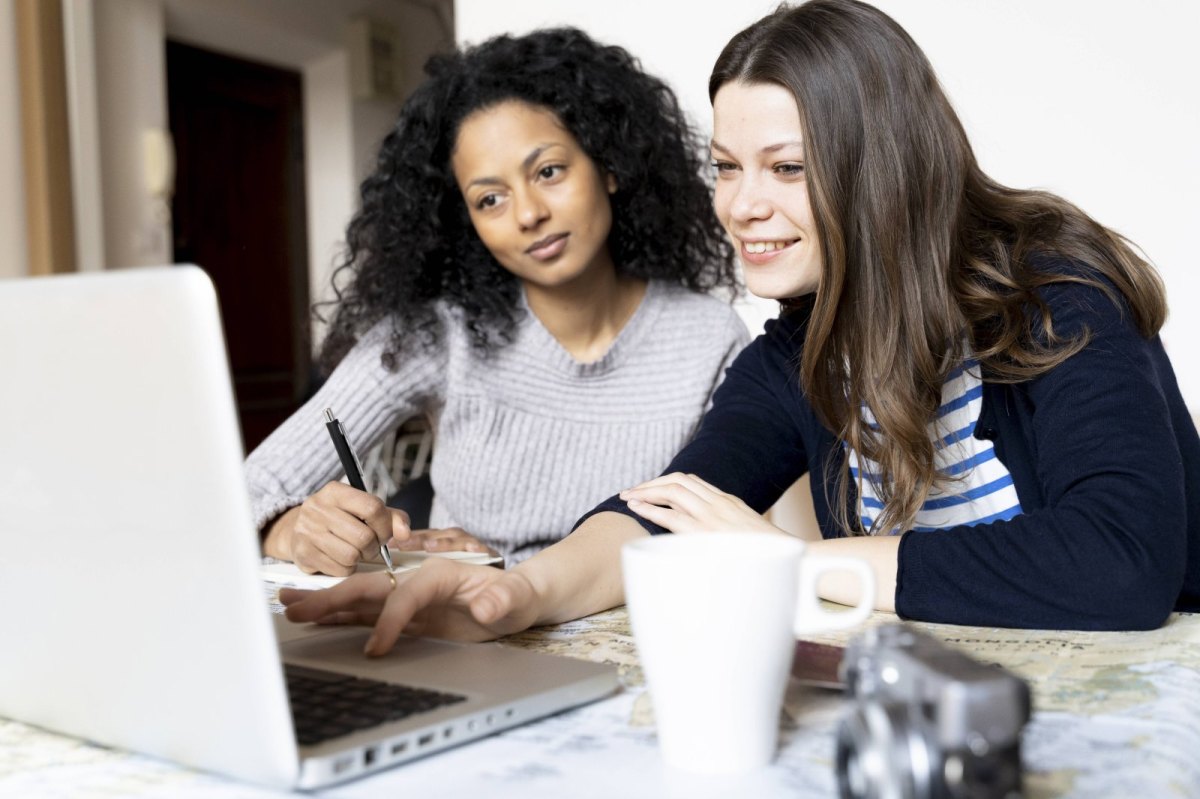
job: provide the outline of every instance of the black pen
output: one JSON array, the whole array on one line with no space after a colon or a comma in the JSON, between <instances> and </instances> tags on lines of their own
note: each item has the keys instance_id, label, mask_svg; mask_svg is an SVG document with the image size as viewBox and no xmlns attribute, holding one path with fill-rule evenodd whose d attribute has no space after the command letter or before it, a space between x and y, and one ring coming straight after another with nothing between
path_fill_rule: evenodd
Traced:
<instances>
[{"instance_id":1,"label":"black pen","mask_svg":"<svg viewBox=\"0 0 1200 799\"><path fill-rule=\"evenodd\" d=\"M362 473L361 463L349 442L344 429L330 408L326 408L324 412L327 428L350 485L359 490L366 492L365 484ZM380 553L389 572L394 572L394 566L386 542L381 542L380 547Z\"/></svg>"}]
</instances>

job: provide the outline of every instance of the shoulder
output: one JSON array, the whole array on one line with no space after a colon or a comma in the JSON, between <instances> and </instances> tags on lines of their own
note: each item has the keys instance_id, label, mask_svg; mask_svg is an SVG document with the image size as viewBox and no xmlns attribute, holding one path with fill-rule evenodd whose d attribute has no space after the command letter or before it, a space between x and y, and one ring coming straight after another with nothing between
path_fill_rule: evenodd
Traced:
<instances>
[{"instance_id":1,"label":"shoulder","mask_svg":"<svg viewBox=\"0 0 1200 799\"><path fill-rule=\"evenodd\" d=\"M1052 403L1079 410L1083 397L1100 390L1111 407L1119 396L1140 397L1136 404L1145 409L1162 396L1177 391L1172 367L1157 335L1145 336L1140 329L1133 309L1119 288L1103 274L1084 263L1061 258L1042 257L1027 264L1041 276L1052 279L1035 290L1040 306L1027 308L1031 334L1037 346L1066 347L1069 353L1027 380L1004 387L1003 392L1010 397L1023 398L1043 408ZM1073 416L1063 419L1063 425L1080 425L1080 418ZM1007 399L1001 407L1011 407ZM1122 424L1112 418L1109 423Z\"/></svg>"},{"instance_id":2,"label":"shoulder","mask_svg":"<svg viewBox=\"0 0 1200 799\"><path fill-rule=\"evenodd\" d=\"M1062 336L1073 336L1085 331L1094 334L1106 329L1127 328L1136 331L1136 323L1130 306L1118 287L1100 271L1082 262L1054 255L1043 254L1030 258L1026 266L1041 279L1049 281L1037 288L1036 293L1048 312L1056 334ZM1039 319L1038 309L1030 308L1037 333L1042 334L1045 320Z\"/></svg>"},{"instance_id":3,"label":"shoulder","mask_svg":"<svg viewBox=\"0 0 1200 799\"><path fill-rule=\"evenodd\" d=\"M647 300L657 306L655 321L656 334L674 333L686 336L705 337L715 342L745 344L750 338L746 325L729 300L662 281L651 281L648 286Z\"/></svg>"},{"instance_id":4,"label":"shoulder","mask_svg":"<svg viewBox=\"0 0 1200 799\"><path fill-rule=\"evenodd\" d=\"M439 336L465 331L467 324L466 313L460 306L453 304L443 298L433 302L432 307L435 320L434 328Z\"/></svg>"},{"instance_id":5,"label":"shoulder","mask_svg":"<svg viewBox=\"0 0 1200 799\"><path fill-rule=\"evenodd\" d=\"M792 395L799 392L798 373L812 304L806 302L793 309L783 308L779 316L766 321L763 332L756 337L739 354L730 368L728 380L747 381Z\"/></svg>"},{"instance_id":6,"label":"shoulder","mask_svg":"<svg viewBox=\"0 0 1200 799\"><path fill-rule=\"evenodd\" d=\"M461 312L439 302L432 307L433 313L430 323L422 327L402 327L403 323L399 317L390 314L376 321L363 333L334 370L360 372L381 370L384 374L407 370L404 364L411 366L427 361L442 362L455 349L458 341L466 342L466 327Z\"/></svg>"},{"instance_id":7,"label":"shoulder","mask_svg":"<svg viewBox=\"0 0 1200 799\"><path fill-rule=\"evenodd\" d=\"M647 299L652 303L660 305L677 315L699 315L707 319L737 317L730 301L714 295L694 290L669 282L657 280L650 280L647 287Z\"/></svg>"},{"instance_id":8,"label":"shoulder","mask_svg":"<svg viewBox=\"0 0 1200 799\"><path fill-rule=\"evenodd\" d=\"M373 323L357 340L340 363L360 361L371 359L378 361L383 352L389 348L393 336L394 326L390 318L386 317Z\"/></svg>"}]
</instances>

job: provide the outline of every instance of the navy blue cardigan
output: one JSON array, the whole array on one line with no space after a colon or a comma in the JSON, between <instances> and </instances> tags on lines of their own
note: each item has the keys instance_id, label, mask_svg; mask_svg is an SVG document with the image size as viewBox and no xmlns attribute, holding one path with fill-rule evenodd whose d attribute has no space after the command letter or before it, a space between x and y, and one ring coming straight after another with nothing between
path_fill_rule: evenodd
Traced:
<instances>
[{"instance_id":1,"label":"navy blue cardigan","mask_svg":"<svg viewBox=\"0 0 1200 799\"><path fill-rule=\"evenodd\" d=\"M989 382L986 375L977 437L989 439L1012 476L1024 514L1010 520L902 535L894 606L901 617L944 623L1046 629L1136 630L1160 627L1172 610L1200 610L1200 441L1160 340L1140 337L1127 307L1097 289L1062 282L1042 289L1057 333L1069 336L1087 327L1092 338L1086 348L1039 378L1016 385ZM819 423L796 378L809 312L801 309L771 322L732 364L693 440L673 459L666 472L690 472L739 497L758 512L766 511L799 476L811 471L816 517L826 538L840 536L828 508L825 462L840 453L840 443ZM590 512L613 511L634 515L614 496ZM666 531L635 516L652 534Z\"/></svg>"}]
</instances>

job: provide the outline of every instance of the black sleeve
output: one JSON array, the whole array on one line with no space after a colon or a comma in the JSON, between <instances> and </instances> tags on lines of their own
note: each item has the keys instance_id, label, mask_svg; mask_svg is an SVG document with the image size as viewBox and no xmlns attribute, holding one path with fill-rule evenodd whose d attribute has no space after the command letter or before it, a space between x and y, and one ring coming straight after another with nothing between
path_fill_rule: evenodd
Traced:
<instances>
[{"instance_id":1,"label":"black sleeve","mask_svg":"<svg viewBox=\"0 0 1200 799\"><path fill-rule=\"evenodd\" d=\"M956 624L1053 629L1147 629L1159 627L1171 612L1184 579L1187 542L1183 460L1172 427L1161 368L1170 368L1158 340L1146 340L1137 332L1130 310L1097 289L1058 283L1044 291L1056 330L1069 336L1086 328L1092 337L1089 346L1042 376L1013 388L1011 407L998 409L1001 432L1006 426L1028 444L1029 457L1008 465L1018 483L1033 480L1042 493L1037 509L1007 521L935 531L905 533L899 552L895 608L903 617ZM1016 473L1018 469L1034 470L1034 475Z\"/></svg>"},{"instance_id":2,"label":"black sleeve","mask_svg":"<svg viewBox=\"0 0 1200 799\"><path fill-rule=\"evenodd\" d=\"M803 330L794 320L769 320L765 332L749 344L730 365L693 439L677 454L663 473L691 472L724 491L736 495L759 513L769 508L789 486L807 471L806 426L813 424L798 387L798 358ZM653 535L667 531L627 510L626 503L614 495L577 521L576 526L598 512L613 511L632 516Z\"/></svg>"}]
</instances>

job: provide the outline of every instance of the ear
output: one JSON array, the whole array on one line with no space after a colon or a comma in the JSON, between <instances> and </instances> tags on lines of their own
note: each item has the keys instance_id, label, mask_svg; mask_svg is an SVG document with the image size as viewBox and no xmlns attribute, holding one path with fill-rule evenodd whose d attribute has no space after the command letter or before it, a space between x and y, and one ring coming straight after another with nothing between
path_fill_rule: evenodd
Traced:
<instances>
[{"instance_id":1,"label":"ear","mask_svg":"<svg viewBox=\"0 0 1200 799\"><path fill-rule=\"evenodd\" d=\"M615 174L611 172L606 172L606 187L609 194L615 194L618 187L617 180Z\"/></svg>"}]
</instances>

